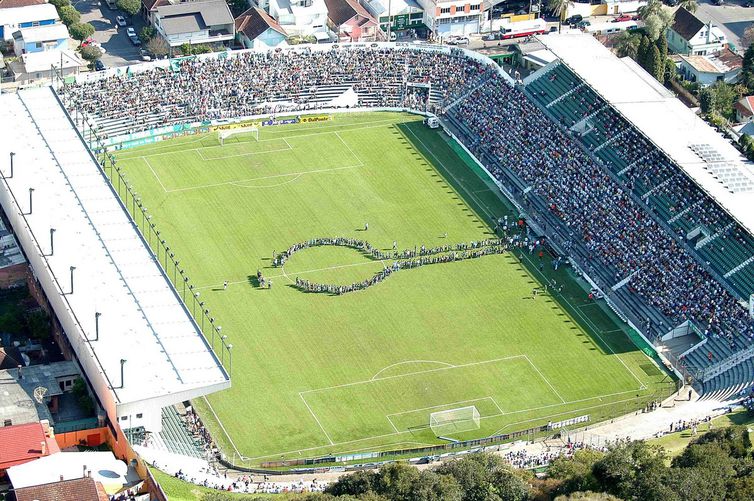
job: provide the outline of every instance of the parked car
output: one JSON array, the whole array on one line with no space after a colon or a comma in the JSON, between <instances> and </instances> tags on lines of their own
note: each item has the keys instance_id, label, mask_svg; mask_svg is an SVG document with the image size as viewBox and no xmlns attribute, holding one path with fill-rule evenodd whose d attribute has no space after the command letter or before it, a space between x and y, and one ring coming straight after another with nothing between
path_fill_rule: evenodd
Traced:
<instances>
[{"instance_id":1,"label":"parked car","mask_svg":"<svg viewBox=\"0 0 754 501\"><path fill-rule=\"evenodd\" d=\"M134 46L139 46L141 45L141 41L139 37L137 36L132 36L134 37L128 36L129 39Z\"/></svg>"},{"instance_id":2,"label":"parked car","mask_svg":"<svg viewBox=\"0 0 754 501\"><path fill-rule=\"evenodd\" d=\"M678 5L678 0L663 0L665 4L671 7Z\"/></svg>"},{"instance_id":3,"label":"parked car","mask_svg":"<svg viewBox=\"0 0 754 501\"><path fill-rule=\"evenodd\" d=\"M576 25L583 20L583 16L579 14L575 14L577 15L573 15L565 20L564 24L572 26Z\"/></svg>"},{"instance_id":4,"label":"parked car","mask_svg":"<svg viewBox=\"0 0 754 501\"><path fill-rule=\"evenodd\" d=\"M116 23L119 27L123 27L127 26L127 24L126 19L122 16L118 15L120 16L116 16Z\"/></svg>"},{"instance_id":5,"label":"parked car","mask_svg":"<svg viewBox=\"0 0 754 501\"><path fill-rule=\"evenodd\" d=\"M591 26L591 22L588 20L583 20L579 22L576 24L577 28L582 29L582 30L589 26Z\"/></svg>"},{"instance_id":6,"label":"parked car","mask_svg":"<svg viewBox=\"0 0 754 501\"><path fill-rule=\"evenodd\" d=\"M129 38L134 37L138 36L137 35L134 28L132 27L128 27L126 31L126 33Z\"/></svg>"},{"instance_id":7,"label":"parked car","mask_svg":"<svg viewBox=\"0 0 754 501\"><path fill-rule=\"evenodd\" d=\"M624 22L629 21L631 20L631 16L626 14L622 14L612 19L614 20L610 21L615 23L618 22Z\"/></svg>"},{"instance_id":8,"label":"parked car","mask_svg":"<svg viewBox=\"0 0 754 501\"><path fill-rule=\"evenodd\" d=\"M94 64L94 67L96 71L102 71L107 69L105 64L99 59L97 59Z\"/></svg>"},{"instance_id":9,"label":"parked car","mask_svg":"<svg viewBox=\"0 0 754 501\"><path fill-rule=\"evenodd\" d=\"M467 44L470 42L469 41L468 37L464 36L452 36L447 39L446 43L450 45L460 45Z\"/></svg>"},{"instance_id":10,"label":"parked car","mask_svg":"<svg viewBox=\"0 0 754 501\"><path fill-rule=\"evenodd\" d=\"M151 61L153 57L153 56L149 51L142 49L141 49L139 53L142 61Z\"/></svg>"}]
</instances>

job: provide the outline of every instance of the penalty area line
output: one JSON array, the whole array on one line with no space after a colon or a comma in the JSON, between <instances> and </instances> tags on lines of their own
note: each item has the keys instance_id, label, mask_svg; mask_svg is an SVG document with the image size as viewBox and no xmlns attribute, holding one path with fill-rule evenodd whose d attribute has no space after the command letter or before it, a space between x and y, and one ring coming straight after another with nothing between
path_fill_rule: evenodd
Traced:
<instances>
[{"instance_id":1,"label":"penalty area line","mask_svg":"<svg viewBox=\"0 0 754 501\"><path fill-rule=\"evenodd\" d=\"M328 441L330 445L335 445L331 438L323 426L320 421L307 402L301 391L299 395L308 410L324 434Z\"/></svg>"}]
</instances>

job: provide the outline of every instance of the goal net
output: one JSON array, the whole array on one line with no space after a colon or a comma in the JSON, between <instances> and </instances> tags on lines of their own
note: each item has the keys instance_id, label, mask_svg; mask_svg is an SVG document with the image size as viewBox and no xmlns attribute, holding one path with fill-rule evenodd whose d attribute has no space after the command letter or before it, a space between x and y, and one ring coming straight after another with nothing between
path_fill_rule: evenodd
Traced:
<instances>
[{"instance_id":1,"label":"goal net","mask_svg":"<svg viewBox=\"0 0 754 501\"><path fill-rule=\"evenodd\" d=\"M474 405L465 407L430 413L430 428L436 436L442 436L480 429L480 414Z\"/></svg>"},{"instance_id":2,"label":"goal net","mask_svg":"<svg viewBox=\"0 0 754 501\"><path fill-rule=\"evenodd\" d=\"M245 127L219 131L218 136L221 145L224 145L225 140L235 135L244 135L248 134L252 136L257 141L259 141L259 131L258 127L254 126Z\"/></svg>"}]
</instances>

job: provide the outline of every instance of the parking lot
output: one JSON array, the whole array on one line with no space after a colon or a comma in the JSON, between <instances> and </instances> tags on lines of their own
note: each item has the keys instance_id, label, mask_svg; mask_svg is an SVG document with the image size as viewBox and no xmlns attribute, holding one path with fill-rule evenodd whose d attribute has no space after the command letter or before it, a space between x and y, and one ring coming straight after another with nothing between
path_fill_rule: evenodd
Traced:
<instances>
[{"instance_id":1,"label":"parking lot","mask_svg":"<svg viewBox=\"0 0 754 501\"><path fill-rule=\"evenodd\" d=\"M81 22L89 22L96 29L92 37L100 43L105 52L100 60L108 67L122 66L140 62L139 49L132 44L126 35L126 28L119 28L115 21L116 16L123 15L127 21L129 26L133 26L138 34L145 24L142 18L137 15L130 19L121 10L111 10L104 1L94 0L80 0L72 4L82 15Z\"/></svg>"}]
</instances>

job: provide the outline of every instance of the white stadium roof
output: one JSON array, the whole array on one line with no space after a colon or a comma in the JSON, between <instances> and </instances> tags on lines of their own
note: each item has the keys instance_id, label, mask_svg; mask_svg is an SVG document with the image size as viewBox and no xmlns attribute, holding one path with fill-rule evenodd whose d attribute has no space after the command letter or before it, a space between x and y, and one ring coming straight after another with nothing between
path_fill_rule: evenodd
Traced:
<instances>
[{"instance_id":1,"label":"white stadium roof","mask_svg":"<svg viewBox=\"0 0 754 501\"><path fill-rule=\"evenodd\" d=\"M0 182L0 199L38 279L50 299L71 343L96 390L111 391L116 408L149 400L163 406L229 387L229 378L151 252L49 87L0 95L0 123L4 124L0 147L0 170L6 177L9 173L9 152L15 152L14 176ZM95 312L99 312L99 340L95 342ZM54 251L50 256L50 228L55 228ZM121 359L125 359L125 377L121 382ZM75 266L71 295L71 266ZM31 195L34 207L28 215ZM105 382L98 386L97 378Z\"/></svg>"},{"instance_id":2,"label":"white stadium roof","mask_svg":"<svg viewBox=\"0 0 754 501\"><path fill-rule=\"evenodd\" d=\"M732 144L682 103L670 92L629 58L617 58L595 38L586 34L550 34L537 37L547 48L638 128L659 148L678 164L691 178L749 231L754 234L754 164L748 162Z\"/></svg>"}]
</instances>

